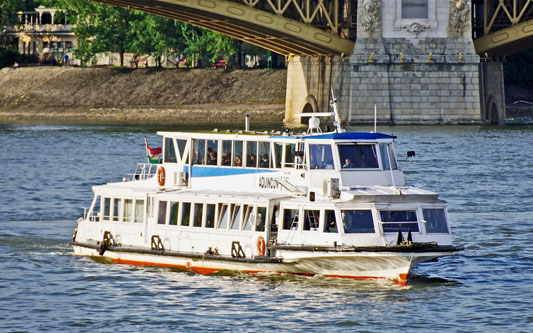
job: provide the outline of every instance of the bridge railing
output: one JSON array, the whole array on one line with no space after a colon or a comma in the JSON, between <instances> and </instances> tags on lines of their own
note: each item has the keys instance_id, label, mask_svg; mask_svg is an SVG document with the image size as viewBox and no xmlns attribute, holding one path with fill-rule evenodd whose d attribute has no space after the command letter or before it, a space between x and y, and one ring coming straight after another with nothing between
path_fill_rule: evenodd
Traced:
<instances>
[{"instance_id":1,"label":"bridge railing","mask_svg":"<svg viewBox=\"0 0 533 333\"><path fill-rule=\"evenodd\" d=\"M474 39L482 36L517 24L529 20L533 19L533 0L472 0L472 18Z\"/></svg>"},{"instance_id":2,"label":"bridge railing","mask_svg":"<svg viewBox=\"0 0 533 333\"><path fill-rule=\"evenodd\" d=\"M246 5L261 10L269 12L323 29L335 34L339 34L342 29L356 28L356 20L357 0L229 0L229 1Z\"/></svg>"}]
</instances>

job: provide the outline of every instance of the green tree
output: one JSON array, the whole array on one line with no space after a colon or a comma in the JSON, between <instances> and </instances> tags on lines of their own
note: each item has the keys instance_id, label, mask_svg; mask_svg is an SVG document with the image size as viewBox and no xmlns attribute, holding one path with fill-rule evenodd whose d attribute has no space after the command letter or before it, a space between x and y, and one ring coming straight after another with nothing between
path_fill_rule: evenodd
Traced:
<instances>
[{"instance_id":1,"label":"green tree","mask_svg":"<svg viewBox=\"0 0 533 333\"><path fill-rule=\"evenodd\" d=\"M191 58L193 65L198 63L199 59L206 58L211 61L221 58L227 59L238 51L238 42L230 37L208 30L188 25L182 26L182 35L185 40L185 52L189 58Z\"/></svg>"},{"instance_id":2,"label":"green tree","mask_svg":"<svg viewBox=\"0 0 533 333\"><path fill-rule=\"evenodd\" d=\"M7 33L7 26L18 23L17 11L22 10L23 5L21 1L17 0L0 0L0 39L1 45L5 47L8 41L6 31Z\"/></svg>"},{"instance_id":3,"label":"green tree","mask_svg":"<svg viewBox=\"0 0 533 333\"><path fill-rule=\"evenodd\" d=\"M221 58L227 59L238 51L238 43L229 37L180 22L132 10L100 4L95 2L84 0L42 0L45 5L66 9L68 13L70 22L77 23L74 31L78 36L78 48L74 51L75 55L85 63L89 63L95 59L96 54L104 52L119 52L122 66L124 52L135 52L138 56L145 55L150 55L156 58L159 67L163 56L170 56L181 52L185 53L193 65L198 63L200 59L207 59L211 61Z\"/></svg>"},{"instance_id":4,"label":"green tree","mask_svg":"<svg viewBox=\"0 0 533 333\"><path fill-rule=\"evenodd\" d=\"M139 14L125 8L106 5L90 1L82 0L58 0L54 1L49 1L49 5L55 5L61 8L67 9L69 20L76 23L74 31L78 37L78 46L73 53L85 63L94 62L96 54L106 52L115 52L119 53L120 59L120 66L123 66L124 57L124 53L130 51L134 34L132 29L130 23L138 18Z\"/></svg>"},{"instance_id":5,"label":"green tree","mask_svg":"<svg viewBox=\"0 0 533 333\"><path fill-rule=\"evenodd\" d=\"M147 54L153 56L156 60L158 67L162 66L162 57L175 55L184 49L185 45L184 39L181 36L180 32L184 23L172 20L162 18L158 16L145 14L140 14L143 18L132 22L132 26L135 37L132 41L132 50L137 54Z\"/></svg>"}]
</instances>

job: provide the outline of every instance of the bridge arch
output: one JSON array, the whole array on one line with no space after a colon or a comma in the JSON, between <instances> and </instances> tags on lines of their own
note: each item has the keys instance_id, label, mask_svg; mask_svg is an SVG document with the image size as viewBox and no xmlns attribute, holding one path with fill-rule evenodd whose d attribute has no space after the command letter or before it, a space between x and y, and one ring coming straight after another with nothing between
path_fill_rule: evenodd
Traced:
<instances>
[{"instance_id":1,"label":"bridge arch","mask_svg":"<svg viewBox=\"0 0 533 333\"><path fill-rule=\"evenodd\" d=\"M309 113L320 112L317 100L314 95L308 95L305 100L304 104L302 108L302 113ZM301 124L308 124L310 118L306 117L301 117Z\"/></svg>"},{"instance_id":2,"label":"bridge arch","mask_svg":"<svg viewBox=\"0 0 533 333\"><path fill-rule=\"evenodd\" d=\"M496 31L475 39L474 42L476 53L483 55L486 53L491 56L503 55L507 55L519 52L530 48L533 43L533 19Z\"/></svg>"},{"instance_id":3,"label":"bridge arch","mask_svg":"<svg viewBox=\"0 0 533 333\"><path fill-rule=\"evenodd\" d=\"M352 54L355 43L336 34L314 27L310 24L304 23L252 7L252 6L226 0L92 0L94 1L139 10L204 28L212 30L283 55L331 55Z\"/></svg>"}]
</instances>

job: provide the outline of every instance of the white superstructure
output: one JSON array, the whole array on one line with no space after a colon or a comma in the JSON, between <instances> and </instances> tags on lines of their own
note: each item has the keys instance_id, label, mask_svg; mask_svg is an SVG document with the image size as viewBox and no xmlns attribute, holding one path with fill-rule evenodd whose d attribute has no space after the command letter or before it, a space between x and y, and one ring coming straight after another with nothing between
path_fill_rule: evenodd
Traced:
<instances>
[{"instance_id":1,"label":"white superstructure","mask_svg":"<svg viewBox=\"0 0 533 333\"><path fill-rule=\"evenodd\" d=\"M157 132L163 139L162 161L158 164L139 164L136 173L124 181L92 187L95 195L91 206L79 221L72 243L76 255L102 256L120 263L181 267L204 273L228 270L251 272L274 272L356 278L389 278L404 283L411 268L421 262L452 254L461 249L452 245L445 204L435 193L407 186L396 162L392 136L376 133L336 132L330 133L313 133L298 135L280 135L236 132L218 133Z\"/></svg>"}]
</instances>

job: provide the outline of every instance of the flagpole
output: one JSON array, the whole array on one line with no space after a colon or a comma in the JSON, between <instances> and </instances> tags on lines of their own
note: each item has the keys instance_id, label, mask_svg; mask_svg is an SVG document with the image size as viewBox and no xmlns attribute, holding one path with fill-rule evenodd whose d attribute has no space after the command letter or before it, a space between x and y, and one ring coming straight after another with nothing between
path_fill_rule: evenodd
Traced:
<instances>
[{"instance_id":1,"label":"flagpole","mask_svg":"<svg viewBox=\"0 0 533 333\"><path fill-rule=\"evenodd\" d=\"M144 139L145 143L145 150L147 161L147 163L151 164L150 163L148 149L147 138L145 135Z\"/></svg>"}]
</instances>

